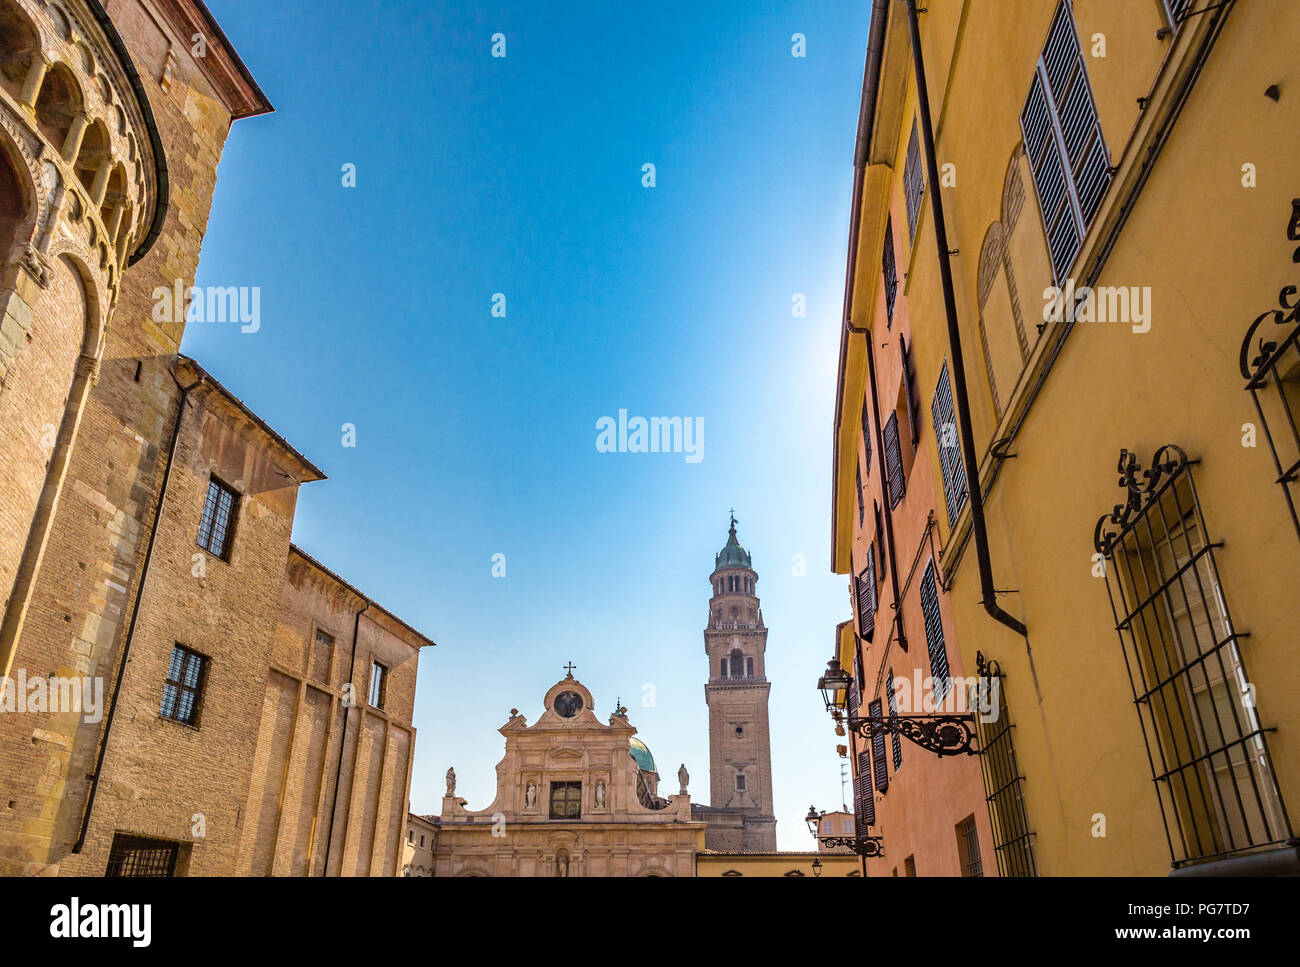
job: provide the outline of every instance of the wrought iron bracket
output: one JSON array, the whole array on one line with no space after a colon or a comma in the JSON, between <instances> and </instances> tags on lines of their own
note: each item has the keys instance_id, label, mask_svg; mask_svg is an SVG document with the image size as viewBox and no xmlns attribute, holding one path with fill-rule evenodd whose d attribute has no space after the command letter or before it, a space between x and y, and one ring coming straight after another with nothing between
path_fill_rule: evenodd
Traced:
<instances>
[{"instance_id":1,"label":"wrought iron bracket","mask_svg":"<svg viewBox=\"0 0 1300 967\"><path fill-rule=\"evenodd\" d=\"M863 857L884 857L883 837L879 836L853 837L831 837L820 837L819 842L829 849L843 847L848 848L857 855Z\"/></svg>"},{"instance_id":2,"label":"wrought iron bracket","mask_svg":"<svg viewBox=\"0 0 1300 967\"><path fill-rule=\"evenodd\" d=\"M892 715L845 717L844 724L864 739L869 740L879 735L890 734L900 736L941 757L953 755L977 755L974 716L970 713L954 714L908 715Z\"/></svg>"}]
</instances>

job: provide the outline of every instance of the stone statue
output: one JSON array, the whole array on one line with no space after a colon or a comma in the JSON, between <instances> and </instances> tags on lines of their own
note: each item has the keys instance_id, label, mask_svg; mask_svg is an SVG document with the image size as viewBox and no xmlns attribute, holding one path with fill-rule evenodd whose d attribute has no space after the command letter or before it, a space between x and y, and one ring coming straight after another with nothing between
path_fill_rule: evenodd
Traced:
<instances>
[{"instance_id":1,"label":"stone statue","mask_svg":"<svg viewBox=\"0 0 1300 967\"><path fill-rule=\"evenodd\" d=\"M567 877L569 874L569 860L567 854L561 853L557 858L557 875L561 877Z\"/></svg>"},{"instance_id":2,"label":"stone statue","mask_svg":"<svg viewBox=\"0 0 1300 967\"><path fill-rule=\"evenodd\" d=\"M535 782L528 782L526 790L526 807L530 809L535 807L537 795L537 788Z\"/></svg>"},{"instance_id":3,"label":"stone statue","mask_svg":"<svg viewBox=\"0 0 1300 967\"><path fill-rule=\"evenodd\" d=\"M688 795L689 774L683 762L678 771L678 776L680 787L679 795Z\"/></svg>"},{"instance_id":4,"label":"stone statue","mask_svg":"<svg viewBox=\"0 0 1300 967\"><path fill-rule=\"evenodd\" d=\"M456 775L453 767L449 767L446 776L446 797L454 797L456 785Z\"/></svg>"},{"instance_id":5,"label":"stone statue","mask_svg":"<svg viewBox=\"0 0 1300 967\"><path fill-rule=\"evenodd\" d=\"M596 807L604 810L606 802L606 787L603 780L598 780L595 790L595 799Z\"/></svg>"}]
</instances>

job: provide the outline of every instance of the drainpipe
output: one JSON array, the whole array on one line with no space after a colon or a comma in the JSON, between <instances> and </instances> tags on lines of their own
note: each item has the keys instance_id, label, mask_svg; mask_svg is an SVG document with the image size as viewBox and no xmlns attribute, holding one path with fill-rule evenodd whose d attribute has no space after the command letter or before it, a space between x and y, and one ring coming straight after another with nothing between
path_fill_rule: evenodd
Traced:
<instances>
[{"instance_id":1,"label":"drainpipe","mask_svg":"<svg viewBox=\"0 0 1300 967\"><path fill-rule=\"evenodd\" d=\"M346 733L352 705L345 704L344 709L343 725L340 738L338 759L336 769L335 790L332 798L331 809L321 876L327 877L337 805L342 776L342 768L346 738ZM363 597L364 607L355 613L351 657L348 683L352 684L354 680L357 653L359 645L359 623L361 615L371 607L372 601ZM354 697L353 705L357 704Z\"/></svg>"},{"instance_id":2,"label":"drainpipe","mask_svg":"<svg viewBox=\"0 0 1300 967\"><path fill-rule=\"evenodd\" d=\"M91 785L78 837L70 852L78 855L83 850L104 764L109 737L123 681L125 677L135 629L149 571L151 559L180 434L185 404L191 391L206 380L201 376L187 387L176 381L181 390L181 396L177 409L174 433L169 448L163 480L142 566L140 584L132 609L119 670L107 712L104 728L97 753L95 769L91 776Z\"/></svg>"},{"instance_id":3,"label":"drainpipe","mask_svg":"<svg viewBox=\"0 0 1300 967\"><path fill-rule=\"evenodd\" d=\"M943 211L930 108L917 15L916 0L905 0L917 91L920 126L923 136L930 198L934 219L938 258L946 316L953 385L972 520L972 531L975 540L983 606L989 616L1022 636L1028 637L1024 623L997 605L978 468L974 448L969 403L950 261L950 253Z\"/></svg>"}]
</instances>

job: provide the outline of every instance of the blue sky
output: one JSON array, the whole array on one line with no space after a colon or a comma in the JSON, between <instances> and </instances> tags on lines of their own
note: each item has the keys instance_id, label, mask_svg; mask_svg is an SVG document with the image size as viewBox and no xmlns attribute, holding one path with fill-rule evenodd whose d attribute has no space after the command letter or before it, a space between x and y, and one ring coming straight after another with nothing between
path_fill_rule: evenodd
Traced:
<instances>
[{"instance_id":1,"label":"blue sky","mask_svg":"<svg viewBox=\"0 0 1300 967\"><path fill-rule=\"evenodd\" d=\"M684 761L697 802L709 797L704 644L710 572L735 506L741 541L753 553L769 640L774 783L780 848L810 848L804 812L840 803L840 761L815 683L831 651L834 625L850 615L846 580L829 574L829 485L836 354L868 3L468 3L208 1L277 112L234 124L224 155L197 283L261 287L261 328L191 323L183 347L330 476L301 490L294 540L439 644L421 656L412 808L437 813L449 764L471 809L490 804L504 741L497 732L513 706L535 721L545 692L572 659L604 720L620 696L671 788ZM597 452L596 421L619 413L703 419L703 455ZM492 34L506 35L506 58L491 57ZM806 58L792 57L792 34L806 35ZM492 317L493 293L506 295L506 318ZM342 165L356 165L356 187L342 187ZM356 425L356 447L342 446L342 424ZM655 164L656 187L642 187L643 164ZM793 294L806 296L806 318L792 316ZM491 576L496 553L505 554L506 578Z\"/></svg>"}]
</instances>

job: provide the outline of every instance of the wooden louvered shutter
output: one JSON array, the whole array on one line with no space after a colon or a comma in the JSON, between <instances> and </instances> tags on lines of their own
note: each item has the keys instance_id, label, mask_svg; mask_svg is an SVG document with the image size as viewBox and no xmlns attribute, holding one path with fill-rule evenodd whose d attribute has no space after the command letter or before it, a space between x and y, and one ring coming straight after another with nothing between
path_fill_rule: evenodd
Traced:
<instances>
[{"instance_id":1,"label":"wooden louvered shutter","mask_svg":"<svg viewBox=\"0 0 1300 967\"><path fill-rule=\"evenodd\" d=\"M874 795L869 754L865 751L860 751L857 757L857 770L853 780L855 809L855 823L857 836L862 837L869 835L868 829L875 823Z\"/></svg>"},{"instance_id":2,"label":"wooden louvered shutter","mask_svg":"<svg viewBox=\"0 0 1300 967\"><path fill-rule=\"evenodd\" d=\"M1038 199L1056 284L1063 285L1111 178L1109 156L1088 80L1086 68L1068 0L1060 0L1021 115L1021 129Z\"/></svg>"},{"instance_id":3,"label":"wooden louvered shutter","mask_svg":"<svg viewBox=\"0 0 1300 967\"><path fill-rule=\"evenodd\" d=\"M886 760L886 746L884 732L874 727L871 742L871 748L875 786L883 792L888 788L889 781L888 764ZM868 714L871 719L878 720L882 718L883 713L881 700L875 699L870 702Z\"/></svg>"},{"instance_id":4,"label":"wooden louvered shutter","mask_svg":"<svg viewBox=\"0 0 1300 967\"><path fill-rule=\"evenodd\" d=\"M882 272L887 313L887 329L891 327L898 285L896 259L892 234L892 219L887 218L882 254Z\"/></svg>"},{"instance_id":5,"label":"wooden louvered shutter","mask_svg":"<svg viewBox=\"0 0 1300 967\"><path fill-rule=\"evenodd\" d=\"M888 673L886 682L888 711L891 722L897 725L898 717L896 697L894 687L894 675L891 668ZM902 740L899 734L895 731L892 735L893 764L895 771L902 765Z\"/></svg>"},{"instance_id":6,"label":"wooden louvered shutter","mask_svg":"<svg viewBox=\"0 0 1300 967\"><path fill-rule=\"evenodd\" d=\"M932 402L932 414L944 490L948 519L951 526L964 505L967 495L966 477L955 418L953 398L947 363L945 359Z\"/></svg>"},{"instance_id":7,"label":"wooden louvered shutter","mask_svg":"<svg viewBox=\"0 0 1300 967\"><path fill-rule=\"evenodd\" d=\"M868 407L866 401L864 400L861 413L861 426L864 445L865 459L865 470L870 473L872 454L872 448L870 430L870 425Z\"/></svg>"},{"instance_id":8,"label":"wooden louvered shutter","mask_svg":"<svg viewBox=\"0 0 1300 967\"><path fill-rule=\"evenodd\" d=\"M914 118L907 151L904 170L904 191L909 229L909 240L914 241L916 228L925 188L925 174L923 169L917 119Z\"/></svg>"},{"instance_id":9,"label":"wooden louvered shutter","mask_svg":"<svg viewBox=\"0 0 1300 967\"><path fill-rule=\"evenodd\" d=\"M897 412L891 414L885 426L883 443L885 452L883 457L886 476L887 491L891 508L896 506L905 494L905 486L897 421Z\"/></svg>"},{"instance_id":10,"label":"wooden louvered shutter","mask_svg":"<svg viewBox=\"0 0 1300 967\"><path fill-rule=\"evenodd\" d=\"M857 599L860 637L870 642L874 632L875 615L876 609L874 573L874 544L870 549L867 566L856 578L855 585Z\"/></svg>"},{"instance_id":11,"label":"wooden louvered shutter","mask_svg":"<svg viewBox=\"0 0 1300 967\"><path fill-rule=\"evenodd\" d=\"M950 673L939 606L934 564L932 559L928 564L919 587L932 677L934 681L934 696L937 703L946 694L950 686Z\"/></svg>"}]
</instances>

